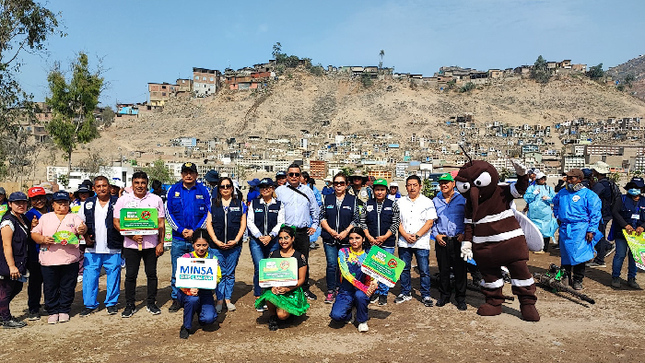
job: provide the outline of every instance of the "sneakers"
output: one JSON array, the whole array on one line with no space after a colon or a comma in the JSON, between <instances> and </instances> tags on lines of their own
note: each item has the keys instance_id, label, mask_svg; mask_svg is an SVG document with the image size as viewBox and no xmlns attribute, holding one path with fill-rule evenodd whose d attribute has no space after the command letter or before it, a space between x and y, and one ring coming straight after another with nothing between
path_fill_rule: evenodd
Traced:
<instances>
[{"instance_id":1,"label":"sneakers","mask_svg":"<svg viewBox=\"0 0 645 363\"><path fill-rule=\"evenodd\" d=\"M53 315L49 315L48 320L47 319L48 324L57 324L59 319L59 314L51 314Z\"/></svg>"},{"instance_id":2,"label":"sneakers","mask_svg":"<svg viewBox=\"0 0 645 363\"><path fill-rule=\"evenodd\" d=\"M77 278L77 282L80 283L82 283L83 279L83 275L79 275Z\"/></svg>"},{"instance_id":3,"label":"sneakers","mask_svg":"<svg viewBox=\"0 0 645 363\"><path fill-rule=\"evenodd\" d=\"M541 250L537 251L533 251L534 254L545 254L545 251Z\"/></svg>"},{"instance_id":4,"label":"sneakers","mask_svg":"<svg viewBox=\"0 0 645 363\"><path fill-rule=\"evenodd\" d=\"M336 291L334 290L329 290L326 295L324 302L328 304L332 304L334 302L336 295Z\"/></svg>"},{"instance_id":5,"label":"sneakers","mask_svg":"<svg viewBox=\"0 0 645 363\"><path fill-rule=\"evenodd\" d=\"M153 315L157 315L161 314L161 311L158 306L154 303L150 304L148 304L145 309Z\"/></svg>"},{"instance_id":6,"label":"sneakers","mask_svg":"<svg viewBox=\"0 0 645 363\"><path fill-rule=\"evenodd\" d=\"M363 322L358 325L358 331L362 333L367 332L368 332L369 328L367 324L367 322Z\"/></svg>"},{"instance_id":7,"label":"sneakers","mask_svg":"<svg viewBox=\"0 0 645 363\"><path fill-rule=\"evenodd\" d=\"M630 288L637 290L641 290L641 288L637 282L636 282L635 278L629 278L627 284Z\"/></svg>"},{"instance_id":8,"label":"sneakers","mask_svg":"<svg viewBox=\"0 0 645 363\"><path fill-rule=\"evenodd\" d=\"M28 315L28 320L31 321L36 321L40 320L40 315L38 311L32 312L34 311L30 311Z\"/></svg>"},{"instance_id":9,"label":"sneakers","mask_svg":"<svg viewBox=\"0 0 645 363\"><path fill-rule=\"evenodd\" d=\"M217 304L215 308L218 315L219 314L221 313L223 309L223 305L221 304Z\"/></svg>"},{"instance_id":10,"label":"sneakers","mask_svg":"<svg viewBox=\"0 0 645 363\"><path fill-rule=\"evenodd\" d=\"M583 289L583 287L582 282L573 280L575 281L572 282L572 287L574 290L578 290L578 291Z\"/></svg>"},{"instance_id":11,"label":"sneakers","mask_svg":"<svg viewBox=\"0 0 645 363\"><path fill-rule=\"evenodd\" d=\"M396 305L410 300L412 299L411 295L407 295L401 294L397 296L394 301Z\"/></svg>"},{"instance_id":12,"label":"sneakers","mask_svg":"<svg viewBox=\"0 0 645 363\"><path fill-rule=\"evenodd\" d=\"M234 311L236 310L236 306L232 303L230 302L226 302L227 310L230 311Z\"/></svg>"},{"instance_id":13,"label":"sneakers","mask_svg":"<svg viewBox=\"0 0 645 363\"><path fill-rule=\"evenodd\" d=\"M461 311L463 311L467 310L467 303L466 305L465 301L461 301L457 303L457 309Z\"/></svg>"},{"instance_id":14,"label":"sneakers","mask_svg":"<svg viewBox=\"0 0 645 363\"><path fill-rule=\"evenodd\" d=\"M118 309L116 305L112 306L107 307L107 311L108 315L114 315L118 313Z\"/></svg>"},{"instance_id":15,"label":"sneakers","mask_svg":"<svg viewBox=\"0 0 645 363\"><path fill-rule=\"evenodd\" d=\"M279 328L277 318L277 316L273 315L269 317L269 322L268 326L270 331L277 331Z\"/></svg>"},{"instance_id":16,"label":"sneakers","mask_svg":"<svg viewBox=\"0 0 645 363\"><path fill-rule=\"evenodd\" d=\"M433 299L432 301L431 297L427 296L422 299L422 303L423 303L425 307L432 307L433 305Z\"/></svg>"},{"instance_id":17,"label":"sneakers","mask_svg":"<svg viewBox=\"0 0 645 363\"><path fill-rule=\"evenodd\" d=\"M180 330L179 337L182 339L188 339L190 334L189 330L182 325L181 329Z\"/></svg>"},{"instance_id":18,"label":"sneakers","mask_svg":"<svg viewBox=\"0 0 645 363\"><path fill-rule=\"evenodd\" d=\"M96 309L87 308L87 307L83 309L79 315L81 317L86 317L92 314Z\"/></svg>"},{"instance_id":19,"label":"sneakers","mask_svg":"<svg viewBox=\"0 0 645 363\"><path fill-rule=\"evenodd\" d=\"M313 242L311 243L310 244L310 250L313 250L318 248L320 246L317 243Z\"/></svg>"},{"instance_id":20,"label":"sneakers","mask_svg":"<svg viewBox=\"0 0 645 363\"><path fill-rule=\"evenodd\" d=\"M305 290L304 293L308 300L317 300L317 296L312 292L308 289L309 290Z\"/></svg>"},{"instance_id":21,"label":"sneakers","mask_svg":"<svg viewBox=\"0 0 645 363\"><path fill-rule=\"evenodd\" d=\"M125 309L124 310L121 315L122 318L128 318L132 316L135 313L136 309L134 305L126 305Z\"/></svg>"},{"instance_id":22,"label":"sneakers","mask_svg":"<svg viewBox=\"0 0 645 363\"><path fill-rule=\"evenodd\" d=\"M2 325L4 329L14 329L21 328L27 325L25 322L12 319L2 322Z\"/></svg>"},{"instance_id":23,"label":"sneakers","mask_svg":"<svg viewBox=\"0 0 645 363\"><path fill-rule=\"evenodd\" d=\"M612 244L610 244L610 246L609 250L606 251L605 258L609 256L616 251L616 247L615 243Z\"/></svg>"},{"instance_id":24,"label":"sneakers","mask_svg":"<svg viewBox=\"0 0 645 363\"><path fill-rule=\"evenodd\" d=\"M181 306L178 301L179 300L173 299L172 305L168 308L169 313L174 313L180 310L181 308Z\"/></svg>"},{"instance_id":25,"label":"sneakers","mask_svg":"<svg viewBox=\"0 0 645 363\"><path fill-rule=\"evenodd\" d=\"M442 307L446 305L449 301L451 299L447 298L441 298L437 301L436 306L438 307Z\"/></svg>"},{"instance_id":26,"label":"sneakers","mask_svg":"<svg viewBox=\"0 0 645 363\"><path fill-rule=\"evenodd\" d=\"M597 263L596 261L593 261L585 263L586 267L597 268L602 268L606 267L606 264L604 263Z\"/></svg>"},{"instance_id":27,"label":"sneakers","mask_svg":"<svg viewBox=\"0 0 645 363\"><path fill-rule=\"evenodd\" d=\"M619 277L612 277L611 286L612 287L617 289L621 288L621 281Z\"/></svg>"},{"instance_id":28,"label":"sneakers","mask_svg":"<svg viewBox=\"0 0 645 363\"><path fill-rule=\"evenodd\" d=\"M59 313L58 316L58 322L60 323L64 323L68 322L70 318L68 313Z\"/></svg>"},{"instance_id":29,"label":"sneakers","mask_svg":"<svg viewBox=\"0 0 645 363\"><path fill-rule=\"evenodd\" d=\"M379 297L380 296L374 293L370 298L370 302L368 303L372 304L377 302Z\"/></svg>"},{"instance_id":30,"label":"sneakers","mask_svg":"<svg viewBox=\"0 0 645 363\"><path fill-rule=\"evenodd\" d=\"M378 304L379 306L383 306L387 305L387 295L379 295Z\"/></svg>"}]
</instances>

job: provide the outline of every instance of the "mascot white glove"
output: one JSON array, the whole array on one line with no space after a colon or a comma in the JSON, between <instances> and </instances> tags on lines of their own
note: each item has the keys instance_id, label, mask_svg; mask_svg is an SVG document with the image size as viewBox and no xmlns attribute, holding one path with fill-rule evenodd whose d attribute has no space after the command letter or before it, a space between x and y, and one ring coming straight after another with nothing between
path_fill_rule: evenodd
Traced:
<instances>
[{"instance_id":1,"label":"mascot white glove","mask_svg":"<svg viewBox=\"0 0 645 363\"><path fill-rule=\"evenodd\" d=\"M522 164L519 160L515 159L511 159L511 161L515 170L517 175L520 176L525 176L528 170L527 167Z\"/></svg>"},{"instance_id":2,"label":"mascot white glove","mask_svg":"<svg viewBox=\"0 0 645 363\"><path fill-rule=\"evenodd\" d=\"M461 257L466 261L473 258L472 246L472 242L463 241L461 244Z\"/></svg>"}]
</instances>

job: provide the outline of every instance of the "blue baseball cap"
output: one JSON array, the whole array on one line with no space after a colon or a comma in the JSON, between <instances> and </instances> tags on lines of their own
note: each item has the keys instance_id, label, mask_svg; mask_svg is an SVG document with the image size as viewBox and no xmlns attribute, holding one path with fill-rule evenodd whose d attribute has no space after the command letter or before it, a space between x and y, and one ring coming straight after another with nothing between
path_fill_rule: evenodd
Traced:
<instances>
[{"instance_id":1,"label":"blue baseball cap","mask_svg":"<svg viewBox=\"0 0 645 363\"><path fill-rule=\"evenodd\" d=\"M11 193L8 199L9 202L26 201L28 201L27 195L24 193L20 191L16 191L16 192Z\"/></svg>"},{"instance_id":2,"label":"blue baseball cap","mask_svg":"<svg viewBox=\"0 0 645 363\"><path fill-rule=\"evenodd\" d=\"M219 175L218 171L214 170L209 170L204 177L207 182L212 183L217 183L219 180Z\"/></svg>"},{"instance_id":3,"label":"blue baseball cap","mask_svg":"<svg viewBox=\"0 0 645 363\"><path fill-rule=\"evenodd\" d=\"M261 187L259 188L274 186L274 183L272 179L270 178L264 178L258 183L258 187Z\"/></svg>"},{"instance_id":4,"label":"blue baseball cap","mask_svg":"<svg viewBox=\"0 0 645 363\"><path fill-rule=\"evenodd\" d=\"M282 178L286 178L287 176L286 172L284 171L280 171L276 173L276 179Z\"/></svg>"},{"instance_id":5,"label":"blue baseball cap","mask_svg":"<svg viewBox=\"0 0 645 363\"><path fill-rule=\"evenodd\" d=\"M52 201L70 201L70 198L69 193L63 190L61 190L54 193L53 193L52 197Z\"/></svg>"}]
</instances>

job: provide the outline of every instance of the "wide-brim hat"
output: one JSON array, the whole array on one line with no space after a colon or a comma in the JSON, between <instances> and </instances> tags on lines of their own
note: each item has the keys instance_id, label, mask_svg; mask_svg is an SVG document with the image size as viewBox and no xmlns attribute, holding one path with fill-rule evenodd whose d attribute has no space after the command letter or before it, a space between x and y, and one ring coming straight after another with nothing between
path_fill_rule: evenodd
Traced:
<instances>
[{"instance_id":1,"label":"wide-brim hat","mask_svg":"<svg viewBox=\"0 0 645 363\"><path fill-rule=\"evenodd\" d=\"M645 183L643 179L643 178L638 177L634 177L625 185L625 189L630 189L635 188L640 189L645 188Z\"/></svg>"},{"instance_id":2,"label":"wide-brim hat","mask_svg":"<svg viewBox=\"0 0 645 363\"><path fill-rule=\"evenodd\" d=\"M602 161L597 161L596 163L592 165L591 169L596 171L597 173L602 174L608 174L609 172L609 165L606 163Z\"/></svg>"}]
</instances>

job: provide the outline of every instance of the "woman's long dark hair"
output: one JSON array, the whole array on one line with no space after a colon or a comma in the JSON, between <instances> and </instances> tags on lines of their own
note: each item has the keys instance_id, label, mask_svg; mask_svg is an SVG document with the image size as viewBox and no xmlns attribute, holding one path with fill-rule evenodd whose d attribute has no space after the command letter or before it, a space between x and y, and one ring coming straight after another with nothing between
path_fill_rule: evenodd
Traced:
<instances>
[{"instance_id":1,"label":"woman's long dark hair","mask_svg":"<svg viewBox=\"0 0 645 363\"><path fill-rule=\"evenodd\" d=\"M230 183L232 190L231 198L233 199L237 199L237 194L235 190L235 187L231 178L227 177L223 177L218 181L217 188L217 196L215 201L215 205L216 207L220 207L222 206L221 199L222 201L221 190L221 185L223 181L227 181Z\"/></svg>"}]
</instances>

